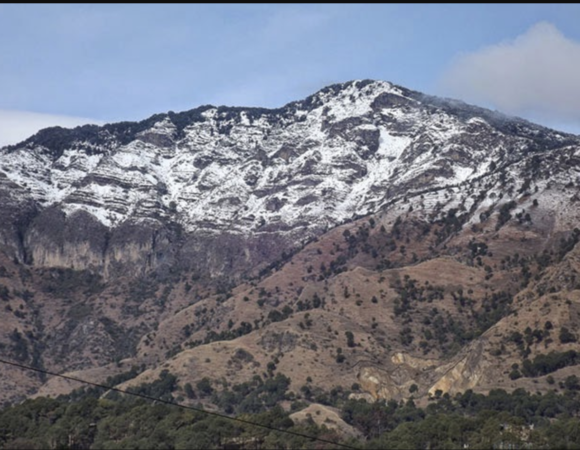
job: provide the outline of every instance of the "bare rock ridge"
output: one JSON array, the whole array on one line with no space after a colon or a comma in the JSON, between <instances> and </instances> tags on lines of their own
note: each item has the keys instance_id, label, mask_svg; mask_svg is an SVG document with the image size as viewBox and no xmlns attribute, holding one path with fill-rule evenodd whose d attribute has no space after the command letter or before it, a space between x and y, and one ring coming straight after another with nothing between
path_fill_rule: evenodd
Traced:
<instances>
[{"instance_id":1,"label":"bare rock ridge","mask_svg":"<svg viewBox=\"0 0 580 450\"><path fill-rule=\"evenodd\" d=\"M533 357L577 348L580 306L580 138L453 100L431 97L387 82L364 80L330 86L303 100L275 109L202 106L190 111L155 115L143 121L43 130L21 143L0 149L0 343L2 353L17 360L100 381L138 366L139 375L125 383L152 381L165 369L176 375L180 386L208 377L236 383L278 372L289 376L295 394L306 384L323 388L360 386L354 395L372 399L438 396L439 392L485 391L493 387L547 389L546 373L533 372ZM6 399L65 392L76 387L12 371L0 379L0 391ZM557 382L574 367L559 367L552 372Z\"/></svg>"}]
</instances>

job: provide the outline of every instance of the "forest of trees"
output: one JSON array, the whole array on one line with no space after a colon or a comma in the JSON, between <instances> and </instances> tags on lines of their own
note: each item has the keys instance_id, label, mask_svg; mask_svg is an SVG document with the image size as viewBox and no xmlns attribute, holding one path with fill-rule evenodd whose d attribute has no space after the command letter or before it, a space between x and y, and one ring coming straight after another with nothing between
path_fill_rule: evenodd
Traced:
<instances>
[{"instance_id":1,"label":"forest of trees","mask_svg":"<svg viewBox=\"0 0 580 450\"><path fill-rule=\"evenodd\" d=\"M264 380L258 377L250 382L225 388L207 379L180 390L173 375L165 370L156 381L133 388L132 393L159 399L155 401L99 388L84 388L54 399L44 398L29 399L20 404L6 407L0 413L0 448L21 449L240 449L315 449L338 448L333 442L360 449L405 449L580 448L580 397L576 388L571 385L562 393L533 394L520 389L510 393L495 389L486 396L469 391L453 396L440 393L424 408L417 407L413 400L369 403L363 400L348 399L348 392L338 389L330 393L301 391L305 395L300 398L288 391L290 380L279 373ZM317 425L311 419L302 423L293 423L289 414L306 406L306 398L338 408L344 420L358 431L357 438ZM201 401L219 406L218 415L204 413ZM170 403L189 401L193 409ZM232 420L220 415L225 412L242 421ZM283 402L289 405L290 412L279 406ZM264 425L258 428L248 422Z\"/></svg>"}]
</instances>

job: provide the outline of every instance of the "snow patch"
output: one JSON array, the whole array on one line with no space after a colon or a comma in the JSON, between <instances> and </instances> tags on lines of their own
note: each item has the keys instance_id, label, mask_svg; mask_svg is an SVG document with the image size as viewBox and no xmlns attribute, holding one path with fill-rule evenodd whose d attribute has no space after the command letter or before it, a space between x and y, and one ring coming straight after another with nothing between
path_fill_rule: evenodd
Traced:
<instances>
[{"instance_id":1,"label":"snow patch","mask_svg":"<svg viewBox=\"0 0 580 450\"><path fill-rule=\"evenodd\" d=\"M383 157L394 159L399 159L399 158L412 141L412 138L407 136L396 136L391 134L383 128L380 129L379 147L377 154Z\"/></svg>"}]
</instances>

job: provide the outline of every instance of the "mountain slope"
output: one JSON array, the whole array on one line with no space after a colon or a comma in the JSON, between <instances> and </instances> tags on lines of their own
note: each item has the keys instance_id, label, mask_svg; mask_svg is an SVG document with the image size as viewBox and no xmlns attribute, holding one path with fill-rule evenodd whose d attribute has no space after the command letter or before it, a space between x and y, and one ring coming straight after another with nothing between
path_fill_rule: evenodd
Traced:
<instances>
[{"instance_id":1,"label":"mountain slope","mask_svg":"<svg viewBox=\"0 0 580 450\"><path fill-rule=\"evenodd\" d=\"M580 180L580 139L452 100L438 99L385 82L358 81L328 87L304 100L273 110L205 106L185 113L160 114L141 122L44 130L20 144L0 150L1 242L3 301L1 340L10 356L61 371L73 370L99 380L135 365L148 369L132 383L155 378L166 367L179 376L181 386L207 376L233 383L278 372L290 376L295 393L309 381L322 388L362 386L360 395L403 398L415 384L417 395L474 388L529 386L531 377L510 378L511 366L549 351L564 352L577 344L557 338L562 329L577 328L578 277L578 184ZM45 380L31 379L14 391L15 372L2 381L7 397L32 394ZM50 379L40 392L53 393L68 389ZM541 323L548 314L552 329Z\"/></svg>"}]
</instances>

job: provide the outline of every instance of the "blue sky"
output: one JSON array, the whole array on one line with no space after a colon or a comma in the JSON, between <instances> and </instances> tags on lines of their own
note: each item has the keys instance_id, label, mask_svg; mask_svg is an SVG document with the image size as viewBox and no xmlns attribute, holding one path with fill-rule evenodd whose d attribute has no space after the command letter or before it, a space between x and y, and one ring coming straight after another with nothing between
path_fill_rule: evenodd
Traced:
<instances>
[{"instance_id":1,"label":"blue sky","mask_svg":"<svg viewBox=\"0 0 580 450\"><path fill-rule=\"evenodd\" d=\"M0 145L22 139L42 126L53 124L73 125L91 120L101 122L142 119L157 112L186 110L204 104L276 107L306 96L331 83L367 78L386 80L427 93L455 97L574 132L580 132L580 5L169 5L36 5L0 5Z\"/></svg>"}]
</instances>

